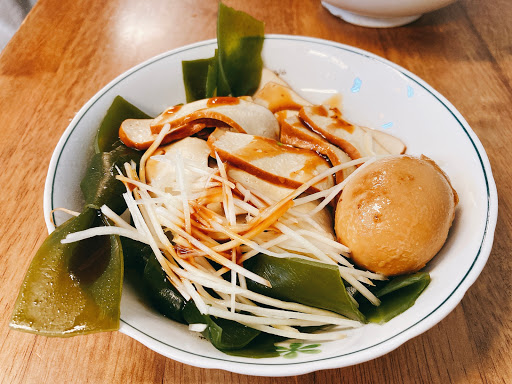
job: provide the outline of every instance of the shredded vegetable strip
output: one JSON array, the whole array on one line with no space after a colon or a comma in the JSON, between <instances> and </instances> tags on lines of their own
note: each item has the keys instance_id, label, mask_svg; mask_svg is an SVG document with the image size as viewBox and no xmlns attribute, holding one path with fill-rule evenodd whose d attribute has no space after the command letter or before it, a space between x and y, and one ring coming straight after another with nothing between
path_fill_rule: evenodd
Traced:
<instances>
[{"instance_id":1,"label":"shredded vegetable strip","mask_svg":"<svg viewBox=\"0 0 512 384\"><path fill-rule=\"evenodd\" d=\"M232 238L232 239L236 240L241 244L245 244L251 248L265 254L276 257L294 256L288 253L284 254L279 254L272 252L265 248L257 244L257 243L235 233L220 225L216 223L212 223L213 228L226 234Z\"/></svg>"},{"instance_id":2,"label":"shredded vegetable strip","mask_svg":"<svg viewBox=\"0 0 512 384\"><path fill-rule=\"evenodd\" d=\"M345 179L340 183L336 185L329 190L325 191L330 191L324 200L314 209L310 213L311 216L317 213L333 200L342 190L349 181L364 169L371 163L375 162L376 158L374 157L367 161L362 165L358 168Z\"/></svg>"},{"instance_id":3,"label":"shredded vegetable strip","mask_svg":"<svg viewBox=\"0 0 512 384\"><path fill-rule=\"evenodd\" d=\"M163 127L151 145L144 153L140 160L139 173L139 178L142 182L146 183L146 174L145 172L146 162L149 158L160 145L165 137L170 131L170 126L167 122Z\"/></svg>"},{"instance_id":4,"label":"shredded vegetable strip","mask_svg":"<svg viewBox=\"0 0 512 384\"><path fill-rule=\"evenodd\" d=\"M185 223L185 231L190 234L191 232L191 225L190 208L188 200L188 196L187 187L185 184L185 167L181 153L177 153L174 157L177 183L179 188L179 190L182 204Z\"/></svg>"},{"instance_id":5,"label":"shredded vegetable strip","mask_svg":"<svg viewBox=\"0 0 512 384\"><path fill-rule=\"evenodd\" d=\"M278 309L245 304L241 303L237 303L238 309L258 315L281 319L298 319L326 324L331 324L343 326L352 327L354 322L346 319L340 316L330 316L309 314L301 313L303 312L290 311ZM217 299L213 299L212 302L228 307L230 303Z\"/></svg>"},{"instance_id":6,"label":"shredded vegetable strip","mask_svg":"<svg viewBox=\"0 0 512 384\"><path fill-rule=\"evenodd\" d=\"M53 221L53 213L57 212L58 211L64 212L72 216L77 216L81 213L79 212L78 212L64 208L56 208L50 211L52 224L55 225L55 224Z\"/></svg>"},{"instance_id":7,"label":"shredded vegetable strip","mask_svg":"<svg viewBox=\"0 0 512 384\"><path fill-rule=\"evenodd\" d=\"M139 233L135 230L130 230L130 229L111 226L105 226L103 227L96 227L83 230L68 234L65 239L62 240L62 243L71 243L87 239L95 236L114 235L124 236L143 243L150 244L147 238Z\"/></svg>"},{"instance_id":8,"label":"shredded vegetable strip","mask_svg":"<svg viewBox=\"0 0 512 384\"><path fill-rule=\"evenodd\" d=\"M169 220L167 214L161 215L162 211L160 211L158 216L161 224L166 226L186 239L194 246L203 251L214 261L229 268L234 270L239 273L240 273L254 281L266 286L270 288L270 283L266 280L255 274L247 270L232 262L202 243L186 232L177 226Z\"/></svg>"},{"instance_id":9,"label":"shredded vegetable strip","mask_svg":"<svg viewBox=\"0 0 512 384\"><path fill-rule=\"evenodd\" d=\"M125 200L137 230L144 236L148 238L148 243L150 246L158 261L166 273L170 280L186 300L190 300L190 296L184 288L182 282L178 279L169 266L166 259L162 254L156 242L152 236L150 230L144 220L141 213L138 208L132 195L128 192L123 194Z\"/></svg>"},{"instance_id":10,"label":"shredded vegetable strip","mask_svg":"<svg viewBox=\"0 0 512 384\"><path fill-rule=\"evenodd\" d=\"M222 279L216 281L212 280L210 276L204 276L200 274L192 274L186 271L176 269L175 272L179 275L196 283L200 284L204 287L213 289L217 292L220 292L228 294L235 292L237 295L242 296L259 303L283 309L305 313L339 317L340 315L324 310L297 303L283 301L266 296L237 286L233 288L230 283ZM361 323L347 319L353 327L357 327L361 326Z\"/></svg>"},{"instance_id":11,"label":"shredded vegetable strip","mask_svg":"<svg viewBox=\"0 0 512 384\"><path fill-rule=\"evenodd\" d=\"M283 224L277 222L276 227L291 238L295 240L309 250L310 250L312 254L322 261L329 264L335 264L335 262L319 249L310 242L298 235L292 230Z\"/></svg>"},{"instance_id":12,"label":"shredded vegetable strip","mask_svg":"<svg viewBox=\"0 0 512 384\"><path fill-rule=\"evenodd\" d=\"M340 268L340 273L343 279L344 279L351 285L356 289L373 304L376 306L380 305L380 300L374 295L364 286L352 275L346 272Z\"/></svg>"},{"instance_id":13,"label":"shredded vegetable strip","mask_svg":"<svg viewBox=\"0 0 512 384\"><path fill-rule=\"evenodd\" d=\"M316 341L329 340L335 340L347 338L345 332L328 332L324 331L321 333L306 333L300 332L296 330L292 331L275 327L253 324L241 323L249 327L259 330L263 332L280 336L290 339L295 339Z\"/></svg>"}]
</instances>

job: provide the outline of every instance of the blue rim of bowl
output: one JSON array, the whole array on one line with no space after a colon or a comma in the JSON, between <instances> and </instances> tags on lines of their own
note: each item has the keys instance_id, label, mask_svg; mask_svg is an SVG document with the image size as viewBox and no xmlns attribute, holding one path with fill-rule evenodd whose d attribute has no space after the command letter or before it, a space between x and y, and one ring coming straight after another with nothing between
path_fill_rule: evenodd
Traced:
<instances>
[{"instance_id":1,"label":"blue rim of bowl","mask_svg":"<svg viewBox=\"0 0 512 384\"><path fill-rule=\"evenodd\" d=\"M442 96L429 85L415 75L401 67L383 58L363 50L332 41L301 36L283 35L266 35L265 40L295 41L326 46L377 61L399 72L434 97L452 116L462 129L471 143L479 160L485 180L487 203L487 210L486 223L482 235L482 241L470 267L457 285L447 297L435 308L421 319L395 334L380 342L358 350L342 354L312 360L296 362L265 363L260 359L252 361L236 361L225 358L214 357L192 352L161 341L135 327L121 318L121 322L138 333L159 343L182 353L210 360L226 362L236 364L274 367L299 365L304 366L300 373L306 373L315 370L304 368L308 364L324 361L334 360L353 355L370 350L394 340L416 328L415 333L403 341L392 345L369 358L359 360L354 364L363 362L383 355L395 349L409 339L422 333L440 321L460 302L464 293L479 275L479 270L471 282L467 280L477 261L482 261L482 269L490 252L497 214L497 204L496 189L485 151L474 134L458 111ZM63 142L57 145L56 151L60 149L53 168L53 173L48 173L48 178L51 182L51 200L49 209L53 210L53 195L56 172L62 151L77 125L92 107L112 88L138 71L156 62L186 51L216 44L216 40L212 39L189 45L161 54L138 65L119 76L97 93L89 103L84 106L77 117L69 126L70 130L64 133ZM432 323L421 328L417 327L453 299L456 293L460 293L459 298L455 297L455 301L442 316ZM463 282L468 284L464 291L458 292ZM496 206L496 212L493 216L493 202ZM53 229L47 220L49 230ZM485 161L480 151L484 152Z\"/></svg>"}]
</instances>

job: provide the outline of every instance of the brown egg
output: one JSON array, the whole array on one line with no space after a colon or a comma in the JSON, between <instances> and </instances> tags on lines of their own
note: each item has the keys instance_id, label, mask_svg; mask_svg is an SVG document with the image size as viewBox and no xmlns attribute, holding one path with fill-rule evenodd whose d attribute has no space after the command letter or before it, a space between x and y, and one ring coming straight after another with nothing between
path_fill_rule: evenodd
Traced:
<instances>
[{"instance_id":1,"label":"brown egg","mask_svg":"<svg viewBox=\"0 0 512 384\"><path fill-rule=\"evenodd\" d=\"M447 239L448 233L454 218L458 197L445 173L430 159L424 156L420 158L404 155L383 158L369 165L351 179L345 187L336 208L335 219L335 229L338 240L350 248L352 258L357 265L368 270L390 276L414 272L420 269L437 254Z\"/></svg>"}]
</instances>

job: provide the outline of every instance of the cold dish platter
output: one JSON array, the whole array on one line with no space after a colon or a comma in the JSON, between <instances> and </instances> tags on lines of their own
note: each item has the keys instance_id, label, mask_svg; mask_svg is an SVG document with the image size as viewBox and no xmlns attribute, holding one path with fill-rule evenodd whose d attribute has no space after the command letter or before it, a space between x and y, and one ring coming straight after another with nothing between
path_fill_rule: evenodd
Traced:
<instances>
[{"instance_id":1,"label":"cold dish platter","mask_svg":"<svg viewBox=\"0 0 512 384\"><path fill-rule=\"evenodd\" d=\"M11 328L47 336L71 336L118 329L166 357L198 367L215 368L252 375L283 376L357 364L381 356L435 325L454 309L483 268L490 253L497 216L497 193L486 152L469 126L450 103L421 79L396 65L367 52L330 41L297 36L263 34L263 24L220 3L217 38L167 52L128 70L95 95L78 113L60 139L51 161L45 188L45 218L51 234L37 252L22 285L11 321ZM229 28L225 25L244 25L243 29Z\"/></svg>"}]
</instances>

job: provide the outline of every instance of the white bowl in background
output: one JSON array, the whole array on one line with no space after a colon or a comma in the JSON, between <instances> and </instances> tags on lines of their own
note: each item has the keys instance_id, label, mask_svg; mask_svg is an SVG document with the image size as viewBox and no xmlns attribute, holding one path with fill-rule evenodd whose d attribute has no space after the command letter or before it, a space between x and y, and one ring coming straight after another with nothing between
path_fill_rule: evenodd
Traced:
<instances>
[{"instance_id":1,"label":"white bowl in background","mask_svg":"<svg viewBox=\"0 0 512 384\"><path fill-rule=\"evenodd\" d=\"M339 17L349 23L365 27L384 28L401 26L412 22L418 19L422 14L439 9L457 0L323 0L321 4L334 15Z\"/></svg>"}]
</instances>

